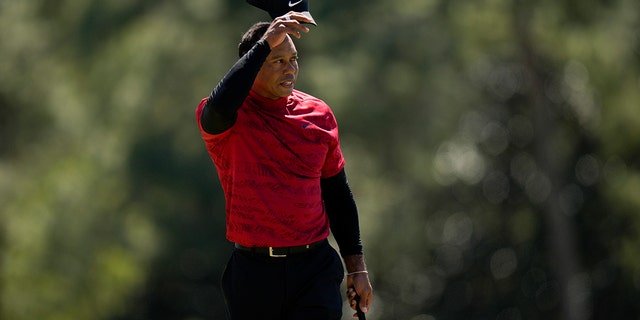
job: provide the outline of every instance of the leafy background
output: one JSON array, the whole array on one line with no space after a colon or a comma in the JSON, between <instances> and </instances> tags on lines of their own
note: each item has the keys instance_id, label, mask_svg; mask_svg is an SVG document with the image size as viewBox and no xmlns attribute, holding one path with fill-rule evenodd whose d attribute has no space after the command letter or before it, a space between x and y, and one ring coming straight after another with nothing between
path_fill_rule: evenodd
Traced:
<instances>
[{"instance_id":1,"label":"leafy background","mask_svg":"<svg viewBox=\"0 0 640 320\"><path fill-rule=\"evenodd\" d=\"M640 319L640 196L640 4L633 0L478 0L324 1L311 1L311 9L319 25L296 43L302 57L299 88L328 101L338 117L350 181L360 209L362 234L376 297L369 319L431 320L464 319ZM224 238L224 198L194 122L194 108L235 61L238 38L255 21L268 19L267 14L238 0L133 1L113 0L0 0L0 319L224 319L224 309L218 281L231 248Z\"/></svg>"}]
</instances>

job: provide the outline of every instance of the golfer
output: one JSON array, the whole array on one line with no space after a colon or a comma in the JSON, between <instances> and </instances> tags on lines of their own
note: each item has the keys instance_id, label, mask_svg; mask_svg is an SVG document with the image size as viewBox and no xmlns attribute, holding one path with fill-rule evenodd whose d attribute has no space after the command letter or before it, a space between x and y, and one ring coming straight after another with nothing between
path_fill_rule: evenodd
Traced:
<instances>
[{"instance_id":1,"label":"golfer","mask_svg":"<svg viewBox=\"0 0 640 320\"><path fill-rule=\"evenodd\" d=\"M196 117L205 145L216 168L226 198L226 221L227 239L236 245L222 276L222 286L229 319L318 320L341 319L343 300L340 287L346 273L347 298L352 308L356 309L356 297L360 297L359 306L366 313L371 306L372 292L361 244L357 209L344 170L345 161L340 148L336 119L328 105L320 99L294 89L298 75L298 54L292 38L299 38L310 30L302 23L312 23L311 19L302 13L290 12L269 22L254 24L243 36L239 45L239 59L208 96L201 101L196 110ZM339 255L326 240L332 231L340 251Z\"/></svg>"}]
</instances>

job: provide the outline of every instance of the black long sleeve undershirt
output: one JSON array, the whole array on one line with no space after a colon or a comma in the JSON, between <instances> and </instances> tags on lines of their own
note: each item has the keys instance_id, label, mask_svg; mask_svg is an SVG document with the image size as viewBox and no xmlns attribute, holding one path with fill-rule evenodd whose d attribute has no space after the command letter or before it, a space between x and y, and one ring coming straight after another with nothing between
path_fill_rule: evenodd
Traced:
<instances>
[{"instance_id":1,"label":"black long sleeve undershirt","mask_svg":"<svg viewBox=\"0 0 640 320\"><path fill-rule=\"evenodd\" d=\"M239 59L213 90L209 96L203 108L200 121L203 128L207 133L214 134L218 134L230 128L235 122L238 110L247 96L260 69L271 50L268 43L264 40L259 40L252 48L252 49Z\"/></svg>"},{"instance_id":2,"label":"black long sleeve undershirt","mask_svg":"<svg viewBox=\"0 0 640 320\"><path fill-rule=\"evenodd\" d=\"M201 116L201 125L206 132L212 134L219 134L232 127L236 120L238 110L247 96L259 71L271 50L268 43L260 39L252 49L239 59L212 91L204 105ZM340 250L342 256L362 254L362 250L357 209L352 193L347 181L346 173L343 168L336 176L321 179L321 191L332 232Z\"/></svg>"},{"instance_id":3,"label":"black long sleeve undershirt","mask_svg":"<svg viewBox=\"0 0 640 320\"><path fill-rule=\"evenodd\" d=\"M359 222L357 208L354 198L347 180L346 173L343 168L338 174L332 177L321 179L321 186L322 196L329 219L332 233L339 247L341 256L355 255L362 254L363 250L360 237Z\"/></svg>"}]
</instances>

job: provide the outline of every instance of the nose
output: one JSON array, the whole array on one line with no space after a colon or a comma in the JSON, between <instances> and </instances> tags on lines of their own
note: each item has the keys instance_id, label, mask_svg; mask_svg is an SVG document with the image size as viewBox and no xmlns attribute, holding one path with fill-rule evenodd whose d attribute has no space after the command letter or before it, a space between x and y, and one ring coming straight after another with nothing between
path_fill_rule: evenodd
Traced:
<instances>
[{"instance_id":1,"label":"nose","mask_svg":"<svg viewBox=\"0 0 640 320\"><path fill-rule=\"evenodd\" d=\"M298 66L296 61L290 61L286 63L285 70L284 70L286 74L289 74L294 73L298 70Z\"/></svg>"}]
</instances>

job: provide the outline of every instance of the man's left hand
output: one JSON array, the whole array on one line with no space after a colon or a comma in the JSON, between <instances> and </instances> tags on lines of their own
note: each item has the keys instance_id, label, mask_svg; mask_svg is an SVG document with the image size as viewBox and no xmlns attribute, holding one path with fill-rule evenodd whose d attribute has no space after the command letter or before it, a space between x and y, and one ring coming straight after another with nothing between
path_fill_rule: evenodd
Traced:
<instances>
[{"instance_id":1,"label":"man's left hand","mask_svg":"<svg viewBox=\"0 0 640 320\"><path fill-rule=\"evenodd\" d=\"M356 273L351 275L347 275L346 285L347 287L347 297L349 301L350 307L355 310L357 302L356 300L356 296L360 297L359 305L362 312L367 313L371 304L372 298L372 294L373 290L367 273ZM357 318L357 314L354 314L354 318Z\"/></svg>"}]
</instances>

